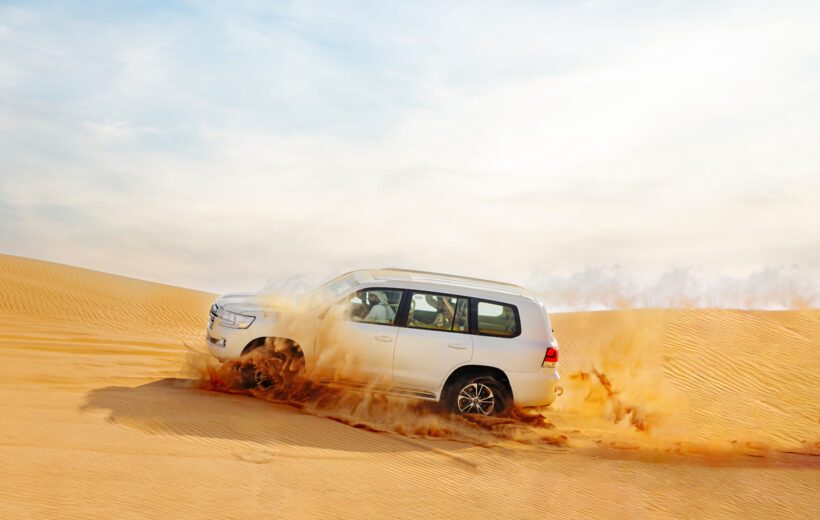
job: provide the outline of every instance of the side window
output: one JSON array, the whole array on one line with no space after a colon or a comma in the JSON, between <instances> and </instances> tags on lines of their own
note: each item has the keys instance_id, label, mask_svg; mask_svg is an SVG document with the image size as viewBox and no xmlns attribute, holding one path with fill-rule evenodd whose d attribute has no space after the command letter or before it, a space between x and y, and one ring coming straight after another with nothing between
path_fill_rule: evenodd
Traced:
<instances>
[{"instance_id":1,"label":"side window","mask_svg":"<svg viewBox=\"0 0 820 520\"><path fill-rule=\"evenodd\" d=\"M366 289L354 293L344 298L340 303L345 317L353 321L387 324L392 325L395 321L396 315L402 294L402 290L388 289Z\"/></svg>"},{"instance_id":2,"label":"side window","mask_svg":"<svg viewBox=\"0 0 820 520\"><path fill-rule=\"evenodd\" d=\"M418 328L423 328L448 331L468 331L468 308L467 299L434 294L413 292L411 296L407 322L407 327Z\"/></svg>"},{"instance_id":3,"label":"side window","mask_svg":"<svg viewBox=\"0 0 820 520\"><path fill-rule=\"evenodd\" d=\"M482 334L511 337L517 335L519 332L514 309L512 306L502 304L479 301L477 304L477 321L478 333Z\"/></svg>"}]
</instances>

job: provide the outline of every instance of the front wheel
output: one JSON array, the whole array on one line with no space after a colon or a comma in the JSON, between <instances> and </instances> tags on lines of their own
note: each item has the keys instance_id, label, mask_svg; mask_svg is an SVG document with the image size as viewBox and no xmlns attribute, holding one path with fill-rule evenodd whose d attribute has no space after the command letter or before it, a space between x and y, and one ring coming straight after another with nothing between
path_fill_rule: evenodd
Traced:
<instances>
[{"instance_id":1,"label":"front wheel","mask_svg":"<svg viewBox=\"0 0 820 520\"><path fill-rule=\"evenodd\" d=\"M508 405L509 398L508 393L502 384L493 377L486 375L468 374L458 378L446 391L445 406L449 412L459 414L467 414L496 415L504 411Z\"/></svg>"},{"instance_id":2,"label":"front wheel","mask_svg":"<svg viewBox=\"0 0 820 520\"><path fill-rule=\"evenodd\" d=\"M249 360L237 366L242 388L247 389L258 388L264 390L268 389L275 385L277 380L281 378L286 360L285 356L279 353L269 353L265 356L257 355L255 360Z\"/></svg>"}]
</instances>

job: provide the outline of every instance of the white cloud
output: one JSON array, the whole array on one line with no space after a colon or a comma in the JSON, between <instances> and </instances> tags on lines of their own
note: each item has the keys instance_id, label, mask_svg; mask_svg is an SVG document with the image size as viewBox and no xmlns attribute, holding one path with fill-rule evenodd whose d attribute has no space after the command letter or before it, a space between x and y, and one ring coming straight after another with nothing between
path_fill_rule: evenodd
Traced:
<instances>
[{"instance_id":1,"label":"white cloud","mask_svg":"<svg viewBox=\"0 0 820 520\"><path fill-rule=\"evenodd\" d=\"M565 277L589 267L620 265L626 276L649 280L674 267L694 268L708 276L747 276L767 266L799 264L808 276L820 276L817 252L820 154L814 144L820 113L815 55L815 4L761 5L727 2L705 5L670 4L659 10L629 3L579 2L546 7L540 4L431 4L426 8L377 5L372 11L299 2L285 6L246 5L230 10L208 6L97 16L71 11L59 14L47 6L0 8L0 142L0 177L5 213L15 216L18 228L0 232L4 252L39 257L178 284L216 290L256 287L275 272L323 274L356 267L389 264L524 281L537 271Z\"/></svg>"}]
</instances>

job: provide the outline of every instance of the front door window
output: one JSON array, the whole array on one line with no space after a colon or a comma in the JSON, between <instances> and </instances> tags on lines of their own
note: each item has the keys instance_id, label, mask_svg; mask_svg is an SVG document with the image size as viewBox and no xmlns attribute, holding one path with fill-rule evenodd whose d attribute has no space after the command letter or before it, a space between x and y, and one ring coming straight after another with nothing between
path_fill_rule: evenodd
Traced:
<instances>
[{"instance_id":1,"label":"front door window","mask_svg":"<svg viewBox=\"0 0 820 520\"><path fill-rule=\"evenodd\" d=\"M402 290L386 289L369 289L356 292L345 298L341 303L346 317L352 321L393 325L395 320L402 294Z\"/></svg>"}]
</instances>

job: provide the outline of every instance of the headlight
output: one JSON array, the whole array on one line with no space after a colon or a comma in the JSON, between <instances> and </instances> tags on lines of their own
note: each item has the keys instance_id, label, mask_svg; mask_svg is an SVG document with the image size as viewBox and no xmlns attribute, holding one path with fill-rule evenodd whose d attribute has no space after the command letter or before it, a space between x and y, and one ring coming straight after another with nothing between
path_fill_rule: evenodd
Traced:
<instances>
[{"instance_id":1,"label":"headlight","mask_svg":"<svg viewBox=\"0 0 820 520\"><path fill-rule=\"evenodd\" d=\"M232 312L220 307L216 307L215 317L219 324L231 328L246 329L252 324L255 319L255 316L249 316Z\"/></svg>"}]
</instances>

